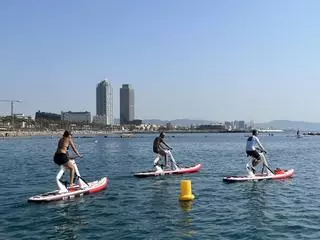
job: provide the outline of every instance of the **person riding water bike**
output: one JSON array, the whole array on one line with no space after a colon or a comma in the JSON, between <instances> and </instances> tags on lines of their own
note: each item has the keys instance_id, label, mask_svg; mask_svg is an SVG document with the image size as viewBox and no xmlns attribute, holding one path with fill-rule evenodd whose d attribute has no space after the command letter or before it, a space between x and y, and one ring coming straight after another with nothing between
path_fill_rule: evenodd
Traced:
<instances>
[{"instance_id":1,"label":"person riding water bike","mask_svg":"<svg viewBox=\"0 0 320 240\"><path fill-rule=\"evenodd\" d=\"M266 151L260 142L258 136L257 138L258 132L257 130L253 130L252 132L252 136L251 136L247 139L246 150L246 155L252 157L252 167L251 169L247 169L250 176L254 175L256 166L261 163L268 168L268 167L268 166L267 162L263 153L267 153ZM270 174L272 173L268 170L268 174Z\"/></svg>"},{"instance_id":2,"label":"person riding water bike","mask_svg":"<svg viewBox=\"0 0 320 240\"><path fill-rule=\"evenodd\" d=\"M54 161L57 165L61 166L62 165L67 169L70 171L70 187L73 187L75 171L73 163L69 160L68 150L70 145L77 156L81 157L81 156L77 149L72 140L72 135L69 131L65 130L63 137L59 140L57 149L54 156Z\"/></svg>"},{"instance_id":3,"label":"person riding water bike","mask_svg":"<svg viewBox=\"0 0 320 240\"><path fill-rule=\"evenodd\" d=\"M172 150L172 147L171 147L163 140L165 136L165 135L162 131L159 136L154 139L153 146L153 152L160 155L160 156L164 157L165 161L165 166L167 166L167 157L166 150L167 149L163 148L163 145L167 147L170 150ZM158 166L158 162L160 159L161 158L157 156L157 157L154 161L154 166Z\"/></svg>"}]
</instances>

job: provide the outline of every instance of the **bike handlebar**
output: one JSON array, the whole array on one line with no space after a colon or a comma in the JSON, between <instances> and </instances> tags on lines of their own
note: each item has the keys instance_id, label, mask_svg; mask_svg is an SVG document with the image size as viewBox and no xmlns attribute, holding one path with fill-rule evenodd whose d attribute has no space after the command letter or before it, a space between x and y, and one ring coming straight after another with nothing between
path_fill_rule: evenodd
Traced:
<instances>
[{"instance_id":1,"label":"bike handlebar","mask_svg":"<svg viewBox=\"0 0 320 240\"><path fill-rule=\"evenodd\" d=\"M256 148L256 149L258 152L267 154L267 152L259 148Z\"/></svg>"},{"instance_id":2,"label":"bike handlebar","mask_svg":"<svg viewBox=\"0 0 320 240\"><path fill-rule=\"evenodd\" d=\"M74 155L72 156L67 157L70 159L68 160L75 160L79 158L80 158L84 157L82 155L78 156L76 155L75 157Z\"/></svg>"}]
</instances>

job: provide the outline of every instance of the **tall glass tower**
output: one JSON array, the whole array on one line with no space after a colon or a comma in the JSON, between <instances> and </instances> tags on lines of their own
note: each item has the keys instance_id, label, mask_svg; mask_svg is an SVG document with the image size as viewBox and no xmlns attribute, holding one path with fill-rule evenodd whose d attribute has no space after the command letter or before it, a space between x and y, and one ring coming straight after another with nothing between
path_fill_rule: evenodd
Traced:
<instances>
[{"instance_id":1,"label":"tall glass tower","mask_svg":"<svg viewBox=\"0 0 320 240\"><path fill-rule=\"evenodd\" d=\"M130 84L124 84L123 84L121 89L120 87L120 124L126 124L133 120L134 120L134 90Z\"/></svg>"},{"instance_id":2,"label":"tall glass tower","mask_svg":"<svg viewBox=\"0 0 320 240\"><path fill-rule=\"evenodd\" d=\"M96 113L97 117L99 117L105 125L113 125L114 120L113 117L113 89L110 81L104 80L97 84L96 91Z\"/></svg>"}]
</instances>

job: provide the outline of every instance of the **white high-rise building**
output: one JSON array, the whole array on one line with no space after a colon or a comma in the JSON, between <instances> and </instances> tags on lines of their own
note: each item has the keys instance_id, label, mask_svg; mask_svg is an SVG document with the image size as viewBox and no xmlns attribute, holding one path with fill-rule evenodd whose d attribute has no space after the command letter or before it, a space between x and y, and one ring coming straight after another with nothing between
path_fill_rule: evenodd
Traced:
<instances>
[{"instance_id":1,"label":"white high-rise building","mask_svg":"<svg viewBox=\"0 0 320 240\"><path fill-rule=\"evenodd\" d=\"M97 84L96 91L96 115L97 115L94 119L95 122L102 124L109 125L113 125L114 121L113 116L113 90L111 82L107 80L104 80Z\"/></svg>"}]
</instances>

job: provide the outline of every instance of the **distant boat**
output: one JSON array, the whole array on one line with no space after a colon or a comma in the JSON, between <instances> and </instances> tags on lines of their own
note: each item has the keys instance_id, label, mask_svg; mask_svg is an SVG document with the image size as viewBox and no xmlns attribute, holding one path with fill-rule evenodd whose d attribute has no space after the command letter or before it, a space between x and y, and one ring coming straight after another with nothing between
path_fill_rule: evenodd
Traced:
<instances>
[{"instance_id":1,"label":"distant boat","mask_svg":"<svg viewBox=\"0 0 320 240\"><path fill-rule=\"evenodd\" d=\"M277 129L258 129L258 132L265 133L280 133L285 131L278 129Z\"/></svg>"},{"instance_id":2,"label":"distant boat","mask_svg":"<svg viewBox=\"0 0 320 240\"><path fill-rule=\"evenodd\" d=\"M131 138L135 137L135 134L129 133L123 133L125 134L121 134L120 137L121 138Z\"/></svg>"}]
</instances>

